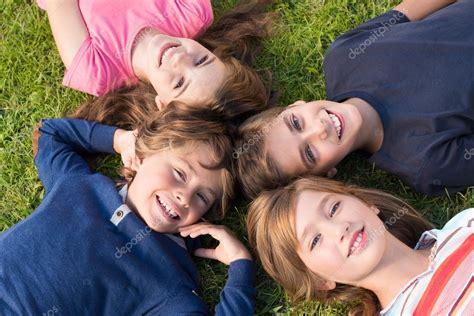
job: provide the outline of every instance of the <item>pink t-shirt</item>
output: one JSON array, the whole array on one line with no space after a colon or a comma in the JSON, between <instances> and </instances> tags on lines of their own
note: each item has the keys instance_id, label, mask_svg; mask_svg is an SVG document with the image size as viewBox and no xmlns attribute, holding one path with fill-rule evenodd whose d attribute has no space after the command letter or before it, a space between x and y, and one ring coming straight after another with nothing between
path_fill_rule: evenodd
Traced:
<instances>
[{"instance_id":1,"label":"pink t-shirt","mask_svg":"<svg viewBox=\"0 0 474 316\"><path fill-rule=\"evenodd\" d=\"M74 89L98 96L120 87L138 80L133 71L131 61L131 54L134 42L139 39L139 33L146 28L154 28L167 35L178 37L195 38L204 32L213 23L213 14L210 0L78 0L81 13L89 32L89 36L81 45L63 79L63 84ZM40 8L45 8L44 0L36 0Z\"/></svg>"}]
</instances>

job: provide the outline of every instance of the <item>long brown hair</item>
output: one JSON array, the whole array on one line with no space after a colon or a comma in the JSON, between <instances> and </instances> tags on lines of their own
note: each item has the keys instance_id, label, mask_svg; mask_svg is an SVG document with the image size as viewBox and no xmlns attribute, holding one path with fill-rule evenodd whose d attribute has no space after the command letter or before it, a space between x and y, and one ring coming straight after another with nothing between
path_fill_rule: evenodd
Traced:
<instances>
[{"instance_id":1,"label":"long brown hair","mask_svg":"<svg viewBox=\"0 0 474 316\"><path fill-rule=\"evenodd\" d=\"M273 22L277 13L266 11L272 0L248 0L240 2L237 6L225 13L197 40L223 61L231 75L226 79L215 99L214 109L224 113L225 117L237 124L249 117L266 109L276 104L277 95L271 92L271 85L272 81L271 72L267 70L258 72L253 69L259 52L263 47L263 41L273 34Z\"/></svg>"},{"instance_id":2,"label":"long brown hair","mask_svg":"<svg viewBox=\"0 0 474 316\"><path fill-rule=\"evenodd\" d=\"M223 83L214 99L209 101L206 106L222 114L222 119L237 125L247 118L275 104L276 100L276 94L271 92L271 71L261 71L260 74L252 68L255 64L256 58L263 45L263 40L272 34L272 21L276 14L265 11L271 0L248 0L241 3L234 8L225 13L208 29L197 40L211 51L225 63L229 75ZM150 83L141 82L136 85L123 87L105 95L84 103L72 116L96 121L129 129L135 128L152 113L158 110L155 100L156 93Z\"/></svg>"},{"instance_id":3,"label":"long brown hair","mask_svg":"<svg viewBox=\"0 0 474 316\"><path fill-rule=\"evenodd\" d=\"M81 105L71 116L82 119L100 122L100 123L119 127L128 130L133 130L143 123L147 119L156 113L158 110L155 100L156 93L152 86L146 83L141 82L134 86L125 86L118 89L103 96L92 99Z\"/></svg>"},{"instance_id":4,"label":"long brown hair","mask_svg":"<svg viewBox=\"0 0 474 316\"><path fill-rule=\"evenodd\" d=\"M221 183L223 187L223 196L217 200L204 217L210 220L218 220L223 218L234 197L234 178L231 172L232 168L230 155L232 147L229 130L227 126L219 121L220 116L208 109L191 109L177 103L169 106L164 110L153 114L137 129L136 156L141 159L163 150L170 150L188 153L198 146L205 146L209 148L208 154L213 163L202 167L213 170L220 170ZM136 172L127 168L122 168L121 172L128 184L132 182Z\"/></svg>"},{"instance_id":5,"label":"long brown hair","mask_svg":"<svg viewBox=\"0 0 474 316\"><path fill-rule=\"evenodd\" d=\"M247 219L247 225L249 240L251 244L255 249L267 273L286 289L292 299L296 302L307 300L316 300L329 303L334 302L347 302L353 304L350 314L367 316L377 314L380 309L380 305L376 296L373 292L365 289L343 284L337 284L335 289L327 291L317 290L325 280L308 269L299 257L297 252L298 246L294 224L294 211L298 194L305 190L309 190L354 196L368 205L377 207L380 211L379 216L388 231L401 241L413 248L423 232L432 228L431 224L427 221L409 205L396 197L382 191L362 188L341 183L330 179L313 176L299 179L286 186L270 191L265 191L251 204Z\"/></svg>"}]
</instances>

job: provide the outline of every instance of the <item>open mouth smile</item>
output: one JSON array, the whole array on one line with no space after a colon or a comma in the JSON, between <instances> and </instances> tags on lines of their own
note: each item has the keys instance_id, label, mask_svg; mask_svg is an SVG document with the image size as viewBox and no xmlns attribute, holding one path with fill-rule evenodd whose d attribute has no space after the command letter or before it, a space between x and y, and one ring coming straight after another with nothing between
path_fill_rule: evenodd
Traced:
<instances>
[{"instance_id":1,"label":"open mouth smile","mask_svg":"<svg viewBox=\"0 0 474 316\"><path fill-rule=\"evenodd\" d=\"M348 257L359 254L361 252L366 248L367 244L367 235L365 231L365 227L362 228L362 229L357 232L355 232L349 244L349 248L347 256Z\"/></svg>"},{"instance_id":2,"label":"open mouth smile","mask_svg":"<svg viewBox=\"0 0 474 316\"><path fill-rule=\"evenodd\" d=\"M163 61L167 61L175 50L179 47L179 45L173 44L168 44L164 46L160 52L159 62L159 66L161 66L163 62Z\"/></svg>"},{"instance_id":3,"label":"open mouth smile","mask_svg":"<svg viewBox=\"0 0 474 316\"><path fill-rule=\"evenodd\" d=\"M178 212L174 209L169 206L157 195L156 194L156 199L158 207L162 214L165 218L170 220L171 221L178 221L180 218L180 216Z\"/></svg>"},{"instance_id":4,"label":"open mouth smile","mask_svg":"<svg viewBox=\"0 0 474 316\"><path fill-rule=\"evenodd\" d=\"M344 130L344 120L341 116L337 114L326 110L332 122L339 140L341 140Z\"/></svg>"}]
</instances>

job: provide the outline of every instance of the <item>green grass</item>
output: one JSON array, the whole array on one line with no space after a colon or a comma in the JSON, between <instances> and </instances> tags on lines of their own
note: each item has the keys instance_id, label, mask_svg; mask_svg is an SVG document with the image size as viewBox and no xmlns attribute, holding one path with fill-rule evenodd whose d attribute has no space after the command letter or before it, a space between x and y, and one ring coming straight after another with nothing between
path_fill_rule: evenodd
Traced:
<instances>
[{"instance_id":1,"label":"green grass","mask_svg":"<svg viewBox=\"0 0 474 316\"><path fill-rule=\"evenodd\" d=\"M38 181L32 158L31 141L31 132L35 123L46 117L60 117L86 100L87 96L61 86L63 67L52 38L46 15L37 8L31 0L1 0L0 5L2 16L0 23L0 181L0 231L5 231L9 227L27 217L41 202L43 194L42 184ZM338 35L375 16L393 7L398 1L378 0L277 0L273 8L281 15L277 27L278 36L268 41L258 64L259 68L268 68L273 71L276 88L281 92L281 103L285 105L299 99L311 100L325 97L321 64L325 51ZM339 179L352 183L385 190L397 195L411 203L436 225L442 225L459 211L474 205L474 190L470 189L467 193L435 198L429 198L414 192L396 177L374 168L359 155L353 155L340 166ZM296 314L342 315L346 312L344 306L322 306L312 303L295 307L291 305L283 290L267 277L260 266L257 277L257 297L256 314ZM205 260L198 260L202 281L203 297L210 306L217 302L219 293L227 276L227 268L221 264ZM246 241L244 222L246 209L243 205L231 213L224 222L236 231L242 240ZM236 0L214 1L216 13L232 6ZM103 162L109 173L118 164L117 158Z\"/></svg>"}]
</instances>

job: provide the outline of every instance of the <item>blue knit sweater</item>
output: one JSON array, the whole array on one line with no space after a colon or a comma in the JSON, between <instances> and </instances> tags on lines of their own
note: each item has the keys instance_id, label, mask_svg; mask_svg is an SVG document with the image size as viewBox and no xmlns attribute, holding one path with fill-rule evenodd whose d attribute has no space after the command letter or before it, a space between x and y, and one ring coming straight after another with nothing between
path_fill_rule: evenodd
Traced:
<instances>
[{"instance_id":1,"label":"blue knit sweater","mask_svg":"<svg viewBox=\"0 0 474 316\"><path fill-rule=\"evenodd\" d=\"M134 213L124 205L113 181L104 175L92 171L80 154L101 152L113 153L113 136L116 128L86 121L69 119L43 121L38 153L35 161L46 192L43 202L30 216L0 235L0 315L7 315L166 315L197 315L208 314L208 309L198 294L198 280L196 267L187 251L167 236L153 231ZM250 260L237 260L230 264L228 279L215 310L218 315L252 315L255 291L253 286L254 266Z\"/></svg>"}]
</instances>

